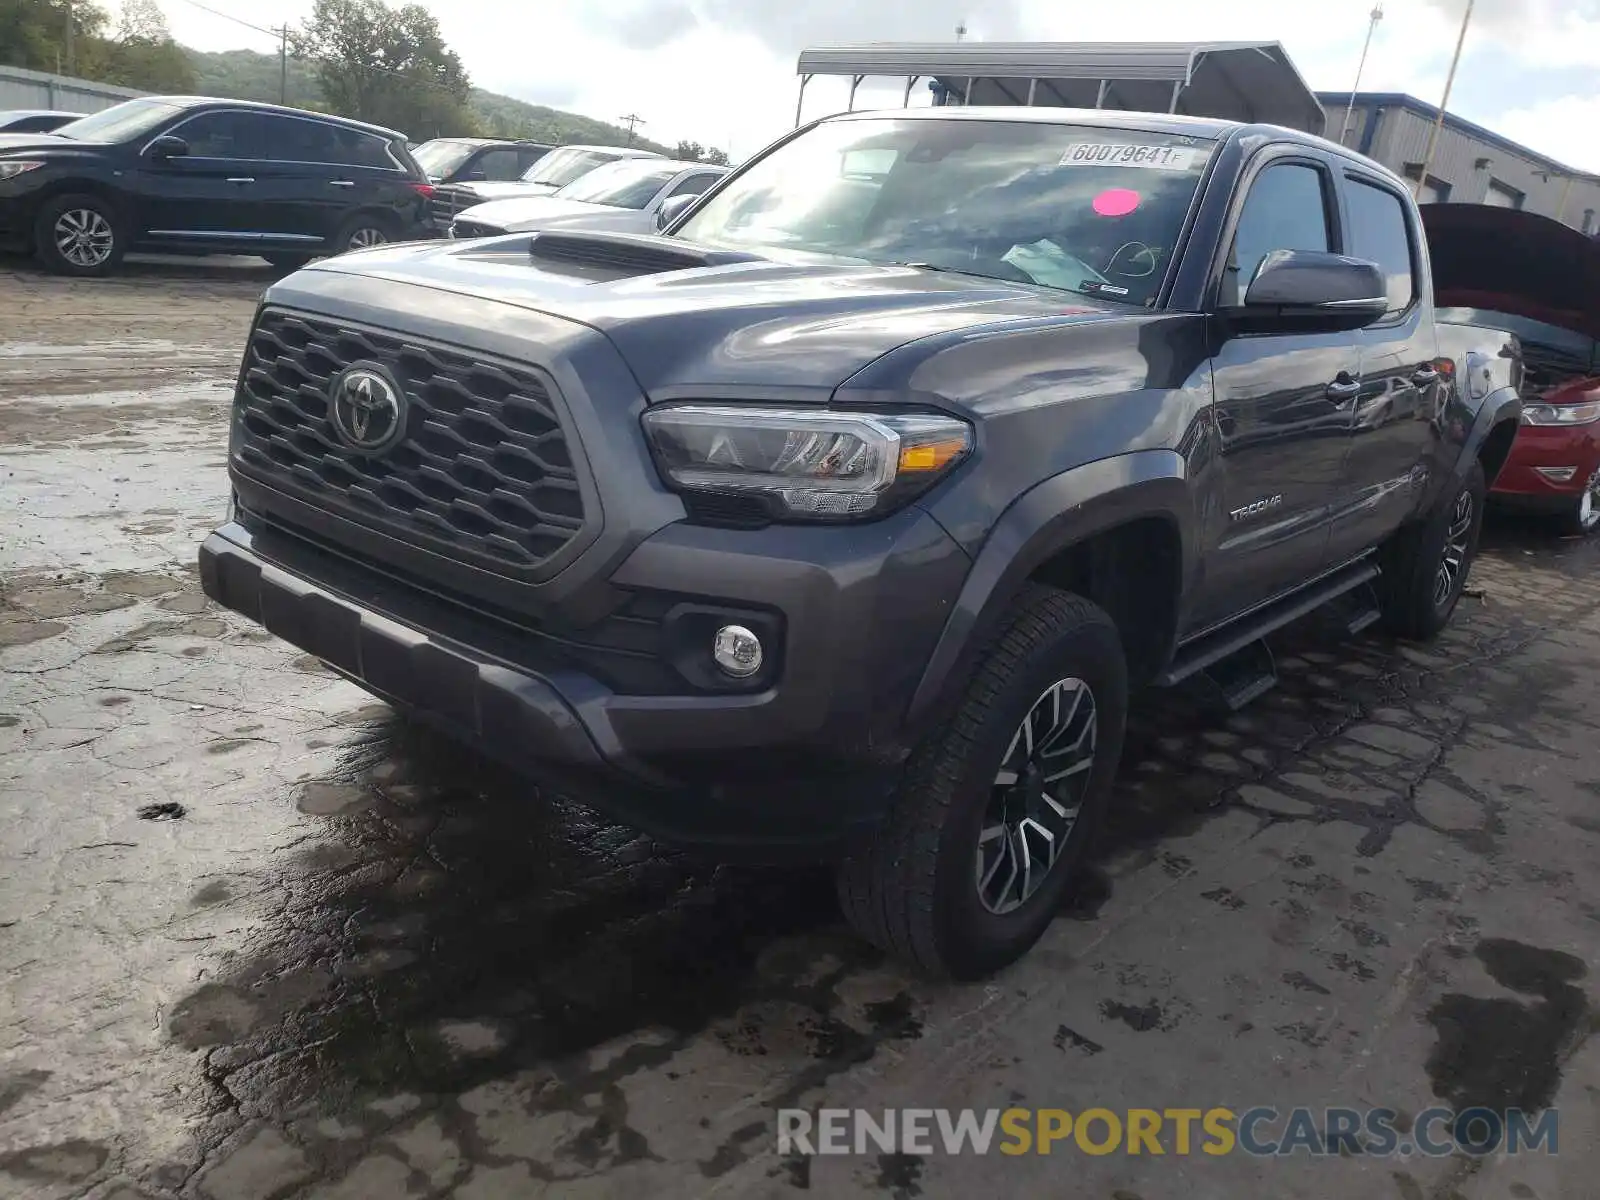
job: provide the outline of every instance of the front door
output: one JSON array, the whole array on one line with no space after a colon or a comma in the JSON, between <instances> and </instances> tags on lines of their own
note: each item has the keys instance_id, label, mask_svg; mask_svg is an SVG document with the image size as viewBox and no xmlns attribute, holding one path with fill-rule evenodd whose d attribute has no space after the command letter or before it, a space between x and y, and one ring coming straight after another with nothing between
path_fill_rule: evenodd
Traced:
<instances>
[{"instance_id":1,"label":"front door","mask_svg":"<svg viewBox=\"0 0 1600 1200\"><path fill-rule=\"evenodd\" d=\"M1212 360L1215 430L1220 453L1204 516L1207 565L1188 624L1190 634L1223 622L1314 578L1326 566L1329 531L1358 390L1359 354L1350 333L1231 335L1221 344ZM1253 172L1239 213L1219 298L1222 307L1238 304L1264 257L1273 250L1336 250L1333 179L1322 159L1275 156Z\"/></svg>"},{"instance_id":2,"label":"front door","mask_svg":"<svg viewBox=\"0 0 1600 1200\"><path fill-rule=\"evenodd\" d=\"M134 184L137 238L202 248L213 245L251 240L261 221L259 184L261 117L245 110L216 110L188 118L164 131L185 141L189 152L160 159L145 152Z\"/></svg>"},{"instance_id":3,"label":"front door","mask_svg":"<svg viewBox=\"0 0 1600 1200\"><path fill-rule=\"evenodd\" d=\"M1435 459L1444 449L1439 418L1450 381L1439 372L1435 326L1416 285L1423 236L1409 218L1410 207L1392 185L1365 171L1349 170L1342 181L1347 246L1351 256L1375 262L1387 275L1388 315L1359 334L1362 355L1361 388L1347 452L1340 508L1334 519L1329 553L1342 561L1375 546L1414 514L1431 470L1448 470L1450 465Z\"/></svg>"}]
</instances>

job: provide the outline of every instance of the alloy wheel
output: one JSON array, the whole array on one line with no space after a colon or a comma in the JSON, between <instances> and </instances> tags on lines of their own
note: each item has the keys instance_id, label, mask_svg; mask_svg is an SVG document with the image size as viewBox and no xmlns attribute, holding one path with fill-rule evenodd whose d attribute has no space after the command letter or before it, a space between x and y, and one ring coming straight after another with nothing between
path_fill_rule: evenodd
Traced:
<instances>
[{"instance_id":1,"label":"alloy wheel","mask_svg":"<svg viewBox=\"0 0 1600 1200\"><path fill-rule=\"evenodd\" d=\"M115 235L110 222L101 212L87 207L64 210L57 218L52 230L56 248L62 258L76 267L93 269L105 265L114 251Z\"/></svg>"},{"instance_id":2,"label":"alloy wheel","mask_svg":"<svg viewBox=\"0 0 1600 1200\"><path fill-rule=\"evenodd\" d=\"M1585 533L1593 531L1600 522L1600 468L1596 470L1589 478L1579 502L1577 517L1577 523L1580 530Z\"/></svg>"},{"instance_id":3,"label":"alloy wheel","mask_svg":"<svg viewBox=\"0 0 1600 1200\"><path fill-rule=\"evenodd\" d=\"M1472 493L1464 490L1458 497L1452 510L1444 548L1436 575L1433 599L1436 608L1442 608L1453 596L1465 574L1474 513Z\"/></svg>"},{"instance_id":4,"label":"alloy wheel","mask_svg":"<svg viewBox=\"0 0 1600 1200\"><path fill-rule=\"evenodd\" d=\"M1036 700L1011 739L994 780L979 837L976 858L976 885L981 904L991 913L1002 916L1021 907L1037 892L1062 854L1077 822L1094 762L1097 734L1097 707L1091 688L1081 679L1067 678L1050 685Z\"/></svg>"},{"instance_id":5,"label":"alloy wheel","mask_svg":"<svg viewBox=\"0 0 1600 1200\"><path fill-rule=\"evenodd\" d=\"M351 250L363 249L385 244L388 239L383 230L376 227L359 227L353 231L349 239L347 248Z\"/></svg>"}]
</instances>

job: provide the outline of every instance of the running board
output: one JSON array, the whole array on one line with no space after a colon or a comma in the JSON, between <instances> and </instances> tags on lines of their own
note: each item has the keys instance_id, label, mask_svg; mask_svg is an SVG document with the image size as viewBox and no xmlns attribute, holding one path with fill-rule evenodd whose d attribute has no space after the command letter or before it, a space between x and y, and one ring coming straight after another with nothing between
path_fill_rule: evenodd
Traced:
<instances>
[{"instance_id":1,"label":"running board","mask_svg":"<svg viewBox=\"0 0 1600 1200\"><path fill-rule=\"evenodd\" d=\"M1379 574L1379 567L1370 561L1351 565L1327 577L1309 589L1292 594L1251 614L1232 625L1224 627L1179 648L1172 664L1153 681L1156 686L1172 686L1218 663L1282 627L1373 581ZM1356 619L1370 624L1376 613L1374 605L1371 616L1365 611Z\"/></svg>"},{"instance_id":2,"label":"running board","mask_svg":"<svg viewBox=\"0 0 1600 1200\"><path fill-rule=\"evenodd\" d=\"M1204 678L1216 688L1230 711L1239 711L1274 687L1278 681L1275 662L1269 646L1264 639L1257 639L1242 649L1213 664L1202 672Z\"/></svg>"}]
</instances>

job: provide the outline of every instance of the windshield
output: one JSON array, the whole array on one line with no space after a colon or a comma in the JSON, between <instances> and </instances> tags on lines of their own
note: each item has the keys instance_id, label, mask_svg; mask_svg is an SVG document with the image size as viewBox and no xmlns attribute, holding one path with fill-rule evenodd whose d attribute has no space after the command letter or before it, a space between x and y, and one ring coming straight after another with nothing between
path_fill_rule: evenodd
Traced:
<instances>
[{"instance_id":1,"label":"windshield","mask_svg":"<svg viewBox=\"0 0 1600 1200\"><path fill-rule=\"evenodd\" d=\"M71 122L53 131L56 135L76 140L111 143L131 139L151 130L171 116L183 111L185 105L153 99L134 99Z\"/></svg>"},{"instance_id":2,"label":"windshield","mask_svg":"<svg viewBox=\"0 0 1600 1200\"><path fill-rule=\"evenodd\" d=\"M905 264L1038 284L1131 304L1153 304L1214 143L1208 140L1100 127L999 120L872 118L826 122L787 143L726 184L675 235L711 246L801 251L882 264Z\"/></svg>"},{"instance_id":3,"label":"windshield","mask_svg":"<svg viewBox=\"0 0 1600 1200\"><path fill-rule=\"evenodd\" d=\"M643 209L660 190L677 175L680 168L675 165L661 166L647 159L617 161L594 169L558 191L556 195L564 199L600 204L629 209Z\"/></svg>"},{"instance_id":4,"label":"windshield","mask_svg":"<svg viewBox=\"0 0 1600 1200\"><path fill-rule=\"evenodd\" d=\"M523 181L532 183L550 185L558 188L572 182L596 167L618 159L618 154L601 150L590 150L571 148L559 148L548 153L522 176Z\"/></svg>"},{"instance_id":5,"label":"windshield","mask_svg":"<svg viewBox=\"0 0 1600 1200\"><path fill-rule=\"evenodd\" d=\"M412 150L412 156L430 178L441 179L451 174L469 157L475 147L470 143L436 138Z\"/></svg>"}]
</instances>

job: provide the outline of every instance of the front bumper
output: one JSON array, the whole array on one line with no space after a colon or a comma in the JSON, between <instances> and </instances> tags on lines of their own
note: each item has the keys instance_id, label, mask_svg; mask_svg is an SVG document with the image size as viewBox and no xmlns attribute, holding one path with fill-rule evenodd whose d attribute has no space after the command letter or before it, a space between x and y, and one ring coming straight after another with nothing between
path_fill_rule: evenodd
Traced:
<instances>
[{"instance_id":1,"label":"front bumper","mask_svg":"<svg viewBox=\"0 0 1600 1200\"><path fill-rule=\"evenodd\" d=\"M1491 497L1505 508L1558 511L1572 505L1581 497L1595 471L1600 468L1600 422L1579 426L1523 426L1519 429L1511 452L1494 485ZM1556 472L1566 478L1551 478Z\"/></svg>"},{"instance_id":2,"label":"front bumper","mask_svg":"<svg viewBox=\"0 0 1600 1200\"><path fill-rule=\"evenodd\" d=\"M880 818L912 739L902 725L909 700L969 562L933 519L915 508L868 527L738 531L673 524L645 540L615 569L610 582L628 594L695 594L669 612L656 644L640 648L679 666L681 686L673 692L630 693L586 665L583 646L514 625L460 597L447 597L245 514L208 536L199 553L205 594L324 661L358 685L514 768L573 786L575 795L637 827L682 844L829 844ZM751 688L720 690L683 637L672 635L672 611L682 628L704 630L724 611L753 614L776 639L773 674Z\"/></svg>"}]
</instances>

